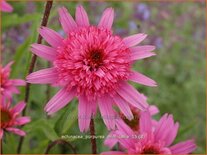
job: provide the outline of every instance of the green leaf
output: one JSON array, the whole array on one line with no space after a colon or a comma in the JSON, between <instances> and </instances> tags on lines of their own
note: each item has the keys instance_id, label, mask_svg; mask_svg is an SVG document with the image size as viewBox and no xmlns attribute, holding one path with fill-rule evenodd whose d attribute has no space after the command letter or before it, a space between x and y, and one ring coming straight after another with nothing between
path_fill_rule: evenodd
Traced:
<instances>
[{"instance_id":1,"label":"green leaf","mask_svg":"<svg viewBox=\"0 0 207 155\"><path fill-rule=\"evenodd\" d=\"M47 120L43 119L41 120L34 121L23 128L26 132L36 132L34 131L39 130L43 132L44 134L49 140L53 141L60 138L58 136L57 134L53 128L50 123L47 122Z\"/></svg>"},{"instance_id":2,"label":"green leaf","mask_svg":"<svg viewBox=\"0 0 207 155\"><path fill-rule=\"evenodd\" d=\"M3 147L3 153L11 153L9 154L13 153L11 154L15 153L14 154L16 153L17 141L18 139L19 141L19 136L9 132L8 133L4 132L4 135L3 140L4 138Z\"/></svg>"},{"instance_id":3,"label":"green leaf","mask_svg":"<svg viewBox=\"0 0 207 155\"><path fill-rule=\"evenodd\" d=\"M64 123L68 116L70 112L68 109L68 105L64 110L63 114L60 116L55 125L55 131L59 134L57 135L61 135L62 134L63 126Z\"/></svg>"},{"instance_id":4,"label":"green leaf","mask_svg":"<svg viewBox=\"0 0 207 155\"><path fill-rule=\"evenodd\" d=\"M2 23L2 29L8 29L8 27L12 27L28 22L33 22L37 20L41 19L41 15L39 13L27 14L23 15L25 16L18 16L17 14L11 13L13 14L9 14L2 16L2 21L5 21L3 22Z\"/></svg>"},{"instance_id":5,"label":"green leaf","mask_svg":"<svg viewBox=\"0 0 207 155\"><path fill-rule=\"evenodd\" d=\"M186 127L179 131L177 138L178 137L184 136L189 130L190 132L190 129L192 129L196 123L195 119L194 121L193 121L187 125L185 126Z\"/></svg>"},{"instance_id":6,"label":"green leaf","mask_svg":"<svg viewBox=\"0 0 207 155\"><path fill-rule=\"evenodd\" d=\"M14 56L15 63L16 64L12 65L12 71L11 75L12 77L17 74L18 74L17 72L18 66L24 56L25 52L28 51L28 48L31 41L30 42L30 38L28 38L22 45L18 47L16 52Z\"/></svg>"},{"instance_id":7,"label":"green leaf","mask_svg":"<svg viewBox=\"0 0 207 155\"><path fill-rule=\"evenodd\" d=\"M70 113L66 119L64 124L63 125L63 131L62 129L63 133L62 131L63 134L67 132L77 120L78 118L77 114L78 116L78 108L77 107L71 112Z\"/></svg>"},{"instance_id":8,"label":"green leaf","mask_svg":"<svg viewBox=\"0 0 207 155\"><path fill-rule=\"evenodd\" d=\"M73 104L74 101L68 105L65 109L64 113L63 113L57 121L55 125L55 129L58 134L59 132L59 135L61 135L69 130L70 128L77 119L75 118L77 118L77 114L78 110L76 106L73 110L71 110L71 106L69 109L70 104Z\"/></svg>"}]
</instances>

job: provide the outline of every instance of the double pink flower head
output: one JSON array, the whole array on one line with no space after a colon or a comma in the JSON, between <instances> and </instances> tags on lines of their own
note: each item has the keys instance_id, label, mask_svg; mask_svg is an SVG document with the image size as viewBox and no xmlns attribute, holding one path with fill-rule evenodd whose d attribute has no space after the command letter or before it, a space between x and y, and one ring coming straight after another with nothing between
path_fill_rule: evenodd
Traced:
<instances>
[{"instance_id":1,"label":"double pink flower head","mask_svg":"<svg viewBox=\"0 0 207 155\"><path fill-rule=\"evenodd\" d=\"M149 86L156 86L156 83L151 79L138 72L132 70L133 61L156 55L151 52L155 47L150 45L140 46L135 46L145 39L147 35L139 33L122 39L120 36L113 34L111 29L114 18L114 11L111 7L105 10L97 26L90 25L88 17L86 12L82 6L76 7L75 21L65 8L59 8L60 22L65 33L66 34L64 38L56 32L46 27L42 27L38 30L41 35L51 46L47 46L39 44L33 44L31 49L33 53L53 63L53 67L38 71L31 74L26 78L28 83L45 84L49 84L60 87L60 91L49 101L45 107L45 111L49 114L53 114L65 106L75 97L77 97L79 101L78 108L79 125L80 131L88 131L91 116L96 114L97 105L98 106L104 121L108 129L114 129L115 125L115 119L110 119L116 116L115 112L112 106L116 105L129 120L133 119L133 115L130 108L132 106L141 110L148 108L148 104L141 94L127 82L130 81Z\"/></svg>"}]
</instances>

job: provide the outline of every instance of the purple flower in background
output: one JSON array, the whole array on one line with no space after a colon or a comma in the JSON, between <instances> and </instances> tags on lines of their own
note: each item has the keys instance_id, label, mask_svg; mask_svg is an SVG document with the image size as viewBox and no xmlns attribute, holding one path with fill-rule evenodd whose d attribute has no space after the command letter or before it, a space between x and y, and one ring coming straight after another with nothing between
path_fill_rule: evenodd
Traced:
<instances>
[{"instance_id":1,"label":"purple flower in background","mask_svg":"<svg viewBox=\"0 0 207 155\"><path fill-rule=\"evenodd\" d=\"M157 48L161 48L163 45L163 41L161 37L158 37L157 39L156 37L155 44Z\"/></svg>"},{"instance_id":2,"label":"purple flower in background","mask_svg":"<svg viewBox=\"0 0 207 155\"><path fill-rule=\"evenodd\" d=\"M138 25L133 21L129 21L128 26L131 31L137 31L138 29Z\"/></svg>"},{"instance_id":3,"label":"purple flower in background","mask_svg":"<svg viewBox=\"0 0 207 155\"><path fill-rule=\"evenodd\" d=\"M149 8L146 4L142 3L139 4L135 6L135 13L134 14L135 18L140 19L138 20L144 21L148 20L150 16L150 12Z\"/></svg>"},{"instance_id":4,"label":"purple flower in background","mask_svg":"<svg viewBox=\"0 0 207 155\"><path fill-rule=\"evenodd\" d=\"M151 41L149 42L154 45L158 48L162 48L163 46L163 41L162 37L157 36L153 36L155 37L152 37Z\"/></svg>"}]
</instances>

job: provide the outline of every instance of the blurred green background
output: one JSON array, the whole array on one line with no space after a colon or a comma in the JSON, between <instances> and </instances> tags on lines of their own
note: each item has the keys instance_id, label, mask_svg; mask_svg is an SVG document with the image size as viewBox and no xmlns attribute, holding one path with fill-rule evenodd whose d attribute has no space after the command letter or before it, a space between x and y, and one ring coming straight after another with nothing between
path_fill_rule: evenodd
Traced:
<instances>
[{"instance_id":1,"label":"blurred green background","mask_svg":"<svg viewBox=\"0 0 207 155\"><path fill-rule=\"evenodd\" d=\"M88 12L91 23L95 24L99 21L101 14L106 7L114 7L116 15L113 27L113 32L124 37L135 33L146 33L149 37L141 44L151 44L157 47L155 52L158 56L139 61L134 66L135 69L156 80L159 86L155 88L152 88L139 85L135 85L138 90L148 96L148 103L157 105L161 112L155 117L158 119L165 113L171 113L180 124L178 135L175 142L182 141L191 138L195 138L198 147L195 153L205 153L206 139L206 113L205 109L206 95L206 80L205 82L206 68L205 54L206 48L206 33L205 0L194 2L147 2L143 1L135 2L54 2L48 25L48 27L52 28L62 34L63 32L60 26L58 19L57 9L61 6L67 7L70 13L74 16L75 8L77 4L82 4ZM12 68L12 78L25 78L31 58L30 45L37 41L37 30L40 24L44 7L44 2L9 2L14 8L14 13L2 13L2 62L4 65L13 59L15 63ZM48 99L46 95L47 85L32 85L31 89L30 100L28 104L27 115L31 116L32 122L22 128L28 133L25 139L23 146L22 153L44 153L48 143L59 138L63 135L83 135L79 132L77 120L71 118L77 115L77 101L75 100L65 108L61 110L51 117L47 117L43 109ZM6 134L4 148L4 153L16 153L19 137L15 135ZM90 140L76 139L67 139L76 147L77 153L90 153ZM107 135L107 130L101 119L96 119L96 135ZM70 149L64 146L55 146L49 153L73 153ZM48 63L39 57L35 69L36 70L47 67ZM103 145L103 139L97 139L99 153L110 149ZM21 95L15 96L14 103L24 98L24 88L21 88ZM57 89L51 88L51 96L57 92Z\"/></svg>"}]
</instances>

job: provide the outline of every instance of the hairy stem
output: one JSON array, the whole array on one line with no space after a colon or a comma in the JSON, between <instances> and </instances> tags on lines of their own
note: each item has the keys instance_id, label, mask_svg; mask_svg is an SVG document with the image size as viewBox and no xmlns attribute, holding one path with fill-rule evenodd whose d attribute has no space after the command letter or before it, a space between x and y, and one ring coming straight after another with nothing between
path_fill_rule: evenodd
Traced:
<instances>
[{"instance_id":1,"label":"hairy stem","mask_svg":"<svg viewBox=\"0 0 207 155\"><path fill-rule=\"evenodd\" d=\"M65 145L69 147L70 147L74 154L76 154L76 150L72 144L70 142L60 139L61 140L56 140L50 143L47 148L45 152L45 154L48 154L49 152L55 145L60 144Z\"/></svg>"},{"instance_id":2,"label":"hairy stem","mask_svg":"<svg viewBox=\"0 0 207 155\"><path fill-rule=\"evenodd\" d=\"M46 26L48 22L48 20L52 6L53 2L52 0L48 1L46 3L44 12L41 24L41 26ZM29 68L28 74L32 73L33 72L37 57L37 56L33 54L31 62ZM27 103L28 103L30 91L30 85L28 82L26 85L25 95L25 99L23 100ZM20 137L19 144L17 149L17 153L20 154L21 152L22 145L23 143L24 137ZM42 40L42 36L40 34L38 37L37 43L40 44L41 44ZM27 105L23 111L22 115L25 116L27 107Z\"/></svg>"},{"instance_id":3,"label":"hairy stem","mask_svg":"<svg viewBox=\"0 0 207 155\"><path fill-rule=\"evenodd\" d=\"M92 117L90 124L90 128L91 140L91 144L92 154L96 154L97 153L96 149L97 151L96 147L97 149L96 145L95 132L95 126L93 118Z\"/></svg>"}]
</instances>

